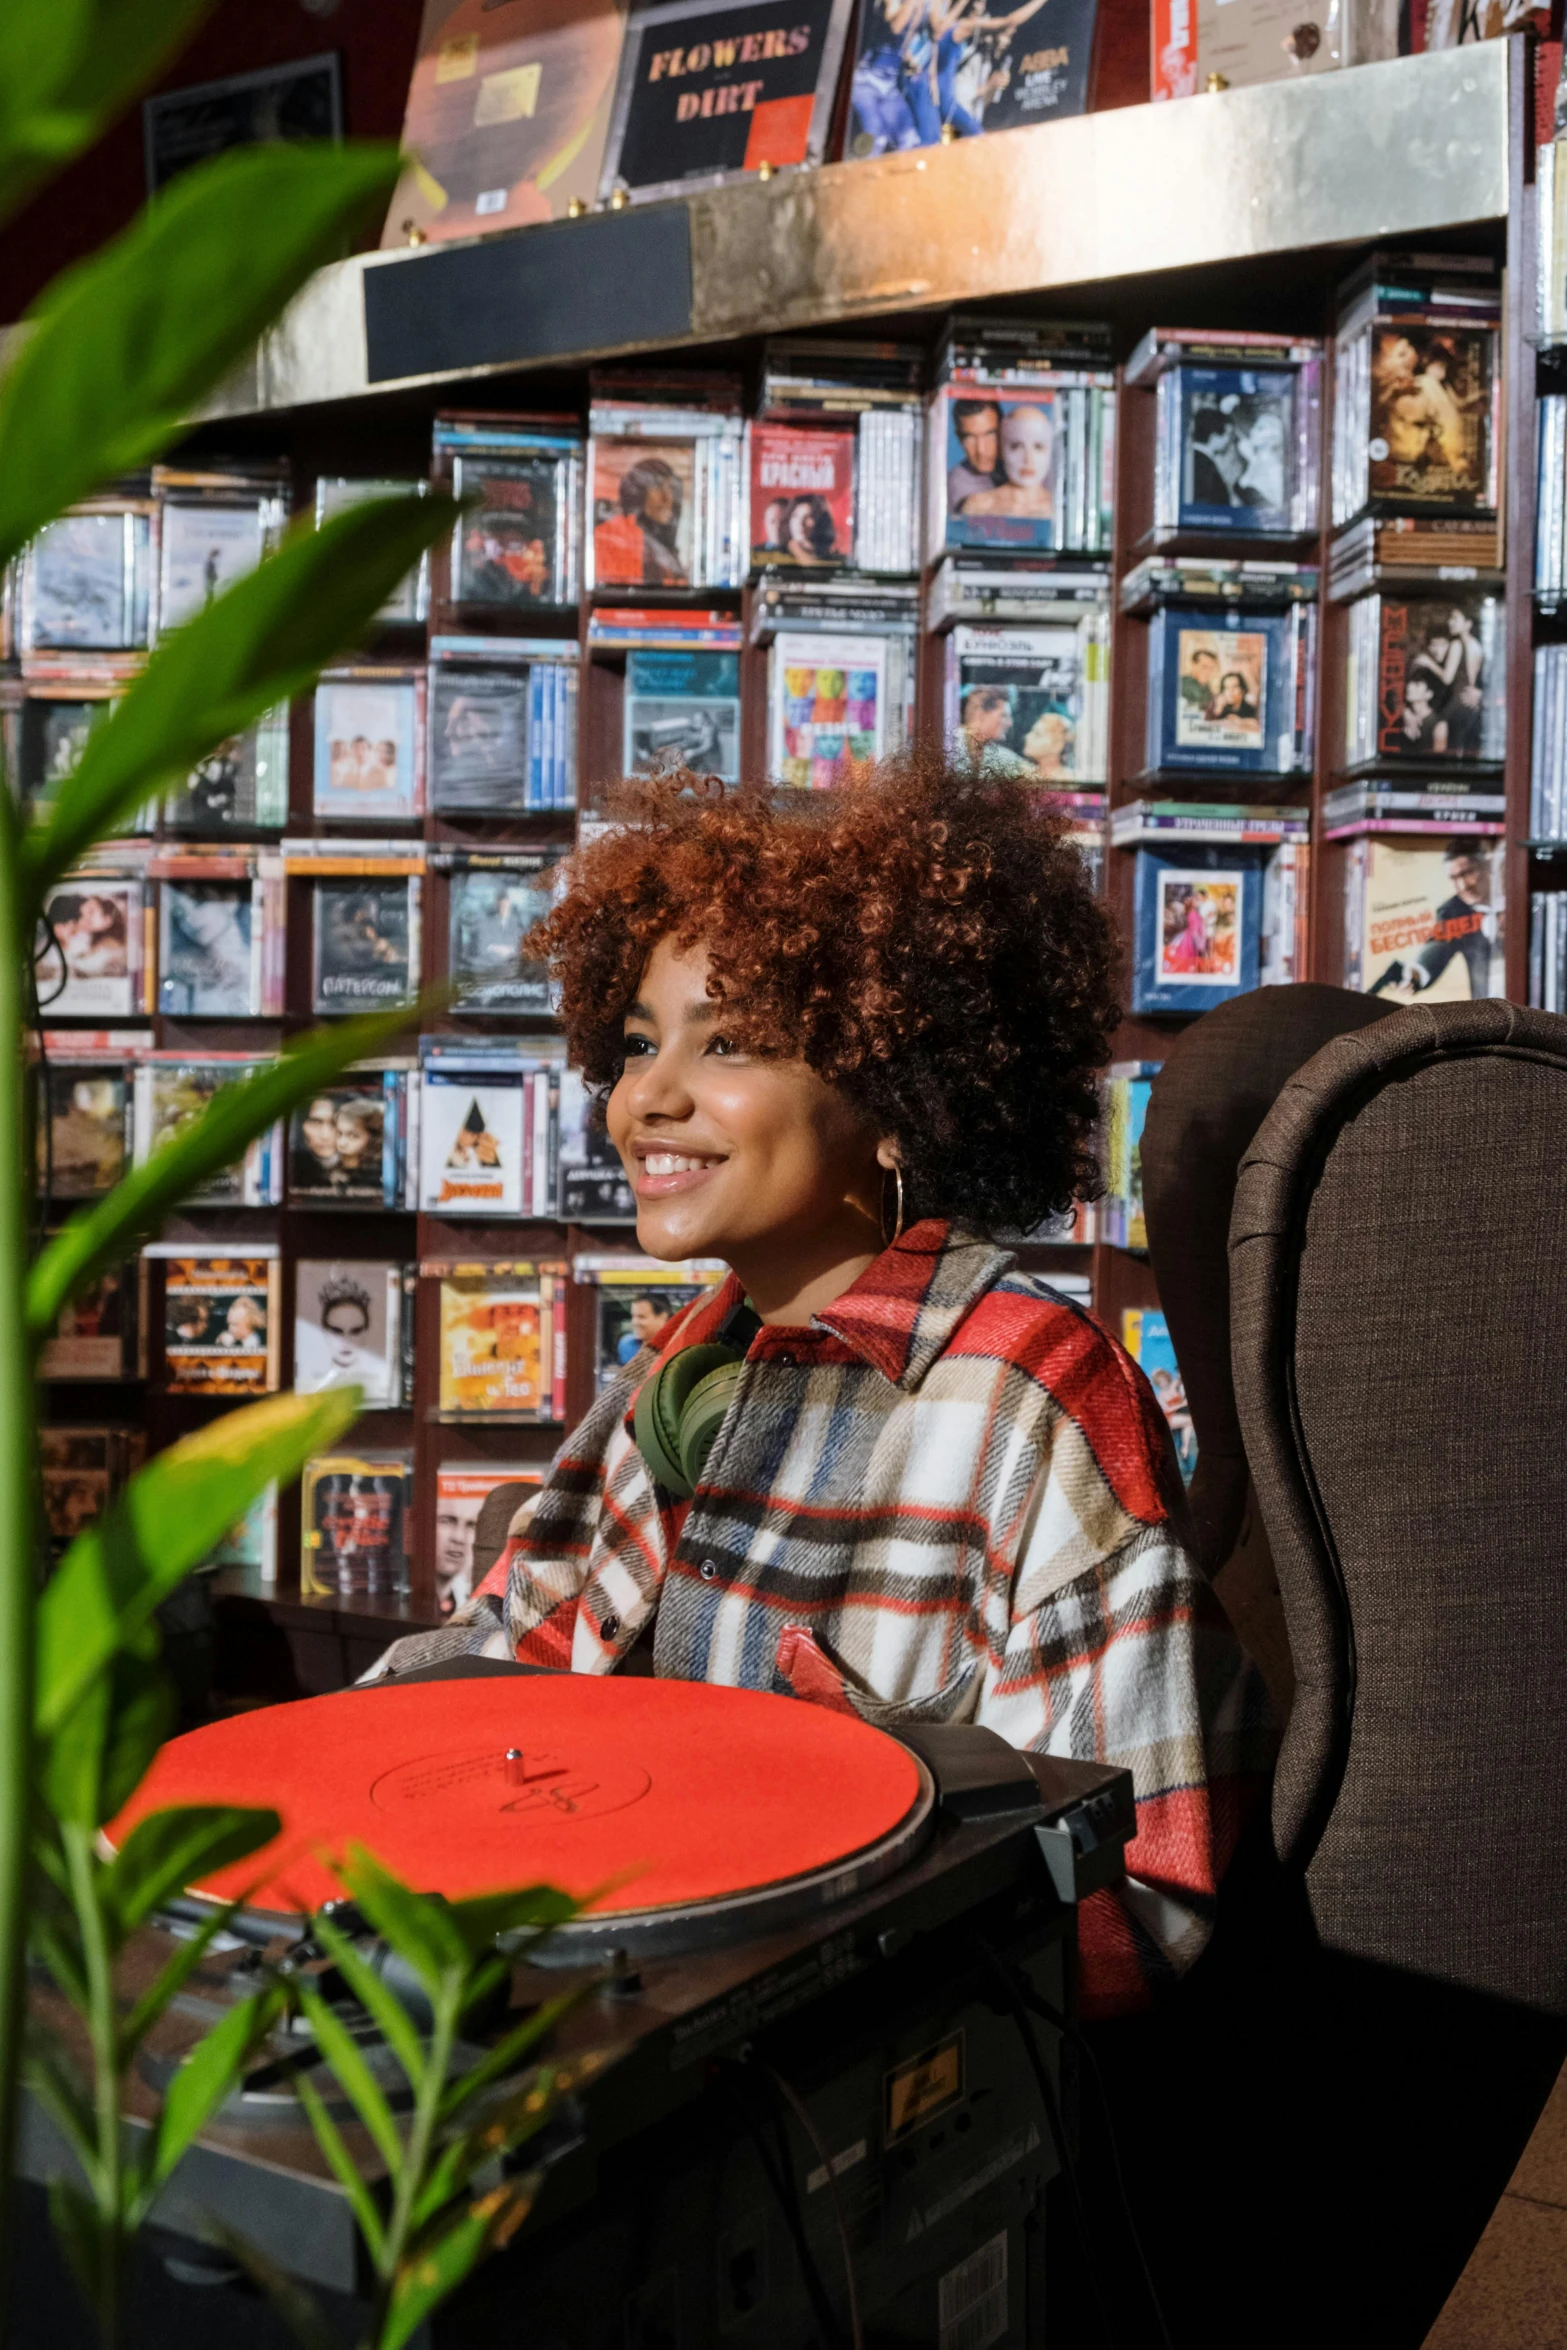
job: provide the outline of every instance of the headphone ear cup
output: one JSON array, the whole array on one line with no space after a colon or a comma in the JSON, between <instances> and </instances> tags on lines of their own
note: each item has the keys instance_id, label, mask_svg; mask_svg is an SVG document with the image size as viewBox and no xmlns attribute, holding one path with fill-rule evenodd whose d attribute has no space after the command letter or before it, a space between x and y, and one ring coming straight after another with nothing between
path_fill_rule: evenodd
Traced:
<instances>
[{"instance_id":1,"label":"headphone ear cup","mask_svg":"<svg viewBox=\"0 0 1567 2350\"><path fill-rule=\"evenodd\" d=\"M685 1463L684 1425L689 1401L706 1380L726 1370L737 1373L740 1365L733 1349L718 1342L683 1349L652 1372L639 1390L633 1412L633 1438L656 1482L678 1498L690 1498L697 1480L688 1475ZM698 1472L723 1416L721 1410L698 1460Z\"/></svg>"},{"instance_id":2,"label":"headphone ear cup","mask_svg":"<svg viewBox=\"0 0 1567 2350\"><path fill-rule=\"evenodd\" d=\"M678 1446L681 1465L693 1493L701 1482L709 1456L739 1385L743 1362L732 1357L727 1363L706 1373L693 1388L681 1413Z\"/></svg>"}]
</instances>

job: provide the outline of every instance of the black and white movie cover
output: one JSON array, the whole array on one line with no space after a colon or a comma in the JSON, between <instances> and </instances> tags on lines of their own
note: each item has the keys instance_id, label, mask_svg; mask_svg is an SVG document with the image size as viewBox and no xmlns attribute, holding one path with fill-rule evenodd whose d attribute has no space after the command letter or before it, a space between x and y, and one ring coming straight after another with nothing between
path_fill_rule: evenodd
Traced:
<instances>
[{"instance_id":1,"label":"black and white movie cover","mask_svg":"<svg viewBox=\"0 0 1567 2350\"><path fill-rule=\"evenodd\" d=\"M365 1408L396 1406L400 1399L399 1312L402 1286L400 1265L383 1261L340 1261L301 1259L296 1266L294 1353L294 1385L296 1392L311 1394L352 1385L359 1386Z\"/></svg>"},{"instance_id":2,"label":"black and white movie cover","mask_svg":"<svg viewBox=\"0 0 1567 2350\"><path fill-rule=\"evenodd\" d=\"M450 881L448 920L448 965L450 977L462 987L462 1009L488 1012L547 1013L554 1007L547 969L524 954L523 943L536 923L551 911L559 855L519 856L512 863L454 864Z\"/></svg>"},{"instance_id":3,"label":"black and white movie cover","mask_svg":"<svg viewBox=\"0 0 1567 2350\"><path fill-rule=\"evenodd\" d=\"M320 879L313 884L314 946L313 1009L319 1013L350 1013L387 1008L410 997L417 977L411 970L411 882L403 878L354 877Z\"/></svg>"},{"instance_id":4,"label":"black and white movie cover","mask_svg":"<svg viewBox=\"0 0 1567 2350\"><path fill-rule=\"evenodd\" d=\"M530 668L521 658L515 665L437 663L431 670L429 749L429 800L435 812L502 813L524 809L528 800Z\"/></svg>"},{"instance_id":5,"label":"black and white movie cover","mask_svg":"<svg viewBox=\"0 0 1567 2350\"><path fill-rule=\"evenodd\" d=\"M117 1184L128 1165L131 1092L128 1071L123 1063L91 1067L54 1060L41 1070L43 1095L38 1134L38 1171L41 1191L53 1199L84 1199L100 1196Z\"/></svg>"},{"instance_id":6,"label":"black and white movie cover","mask_svg":"<svg viewBox=\"0 0 1567 2350\"><path fill-rule=\"evenodd\" d=\"M19 714L17 766L20 795L35 816L45 816L52 807L61 786L77 768L92 732L109 717L112 706L109 696L70 698L32 693L24 697Z\"/></svg>"},{"instance_id":7,"label":"black and white movie cover","mask_svg":"<svg viewBox=\"0 0 1567 2350\"><path fill-rule=\"evenodd\" d=\"M288 816L288 731L286 710L273 713L241 733L226 738L196 763L183 787L167 797L163 821L170 830L207 839L283 828Z\"/></svg>"},{"instance_id":8,"label":"black and white movie cover","mask_svg":"<svg viewBox=\"0 0 1567 2350\"><path fill-rule=\"evenodd\" d=\"M164 880L160 888L158 1005L161 1013L178 1017L246 1018L256 1012L254 934L260 915L249 880Z\"/></svg>"},{"instance_id":9,"label":"black and white movie cover","mask_svg":"<svg viewBox=\"0 0 1567 2350\"><path fill-rule=\"evenodd\" d=\"M636 1201L618 1154L590 1098L579 1071L563 1069L559 1082L558 1216L568 1222L628 1224L636 1221Z\"/></svg>"},{"instance_id":10,"label":"black and white movie cover","mask_svg":"<svg viewBox=\"0 0 1567 2350\"><path fill-rule=\"evenodd\" d=\"M1294 419L1297 378L1295 371L1184 365L1170 371L1180 402L1180 468L1179 527L1193 530L1288 533L1292 528Z\"/></svg>"},{"instance_id":11,"label":"black and white movie cover","mask_svg":"<svg viewBox=\"0 0 1567 2350\"><path fill-rule=\"evenodd\" d=\"M740 781L739 655L721 651L638 648L628 653L624 705L623 763L627 774L658 774L678 767L731 782Z\"/></svg>"},{"instance_id":12,"label":"black and white movie cover","mask_svg":"<svg viewBox=\"0 0 1567 2350\"><path fill-rule=\"evenodd\" d=\"M267 550L270 501L260 499L235 503L167 499L163 505L159 613L160 634L194 617L258 565Z\"/></svg>"},{"instance_id":13,"label":"black and white movie cover","mask_svg":"<svg viewBox=\"0 0 1567 2350\"><path fill-rule=\"evenodd\" d=\"M373 1072L364 1072L358 1079L348 1078L320 1088L294 1110L289 1121L288 1152L289 1195L294 1201L312 1206L378 1208L395 1204L395 1172L387 1167L390 1142L384 1084Z\"/></svg>"},{"instance_id":14,"label":"black and white movie cover","mask_svg":"<svg viewBox=\"0 0 1567 2350\"><path fill-rule=\"evenodd\" d=\"M118 652L142 649L149 641L151 562L151 516L146 510L128 508L69 514L47 525L25 552L22 590L22 640L24 650L60 649L88 652Z\"/></svg>"}]
</instances>

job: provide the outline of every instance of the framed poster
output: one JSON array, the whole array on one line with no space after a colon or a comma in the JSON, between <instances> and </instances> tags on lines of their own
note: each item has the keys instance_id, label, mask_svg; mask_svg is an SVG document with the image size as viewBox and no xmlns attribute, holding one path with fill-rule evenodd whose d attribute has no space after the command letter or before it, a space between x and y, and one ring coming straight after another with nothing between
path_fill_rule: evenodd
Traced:
<instances>
[{"instance_id":1,"label":"framed poster","mask_svg":"<svg viewBox=\"0 0 1567 2350\"><path fill-rule=\"evenodd\" d=\"M187 169L237 147L254 144L342 139L343 131L340 60L334 52L178 90L157 93L142 104L147 195L155 196Z\"/></svg>"}]
</instances>

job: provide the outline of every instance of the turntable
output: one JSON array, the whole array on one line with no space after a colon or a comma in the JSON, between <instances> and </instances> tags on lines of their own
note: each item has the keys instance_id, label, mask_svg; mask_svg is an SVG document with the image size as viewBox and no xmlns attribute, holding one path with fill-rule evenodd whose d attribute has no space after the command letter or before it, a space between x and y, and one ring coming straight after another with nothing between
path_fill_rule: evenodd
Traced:
<instances>
[{"instance_id":1,"label":"turntable","mask_svg":"<svg viewBox=\"0 0 1567 2350\"><path fill-rule=\"evenodd\" d=\"M586 1975L593 1989L560 2028L556 2053L596 2050L603 2069L554 2126L545 2188L525 2228L433 2323L431 2343L536 2350L826 2350L855 2340L938 2350L1038 2343L1060 2154L1053 2034L1030 2047L1003 1969L1019 1970L1052 2008L1071 2006L1075 1902L1117 1879L1135 1822L1127 1773L1019 1753L974 1727L902 1727L894 1734L796 1699L696 1684L583 1677L470 1661L225 1721L169 1743L114 1834L147 1811L182 1802L271 1804L284 1824L267 1851L190 1888L184 1914L244 1894L229 1950L198 1975L158 2054L165 2074L249 1978L264 1946L276 1957L340 1891L331 1860L356 1841L413 1884L453 1897L548 1881L588 1905L512 1978L512 2014ZM155 2215L169 2262L153 2298L180 2350L233 2342L234 2294L172 2281L225 2273L200 2247L233 2229L347 2315L362 2282L351 2215L285 2082L236 2098L181 2165ZM24 2126L23 2168L40 2182L69 2164L36 2108ZM17 2350L60 2340L42 2302ZM174 1914L147 1937L150 1968L182 1925ZM152 2088L138 2084L128 2122L152 2112ZM270 2340L252 2302L244 2339Z\"/></svg>"}]
</instances>

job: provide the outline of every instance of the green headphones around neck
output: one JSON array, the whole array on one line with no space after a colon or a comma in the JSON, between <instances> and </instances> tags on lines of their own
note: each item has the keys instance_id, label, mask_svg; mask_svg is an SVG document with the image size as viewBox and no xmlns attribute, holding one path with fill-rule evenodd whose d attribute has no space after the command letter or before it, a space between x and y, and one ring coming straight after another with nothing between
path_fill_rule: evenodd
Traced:
<instances>
[{"instance_id":1,"label":"green headphones around neck","mask_svg":"<svg viewBox=\"0 0 1567 2350\"><path fill-rule=\"evenodd\" d=\"M692 1497L738 1386L747 1349L762 1323L747 1302L729 1318L723 1338L678 1351L654 1370L639 1388L633 1412L633 1439L656 1483L679 1499Z\"/></svg>"}]
</instances>

